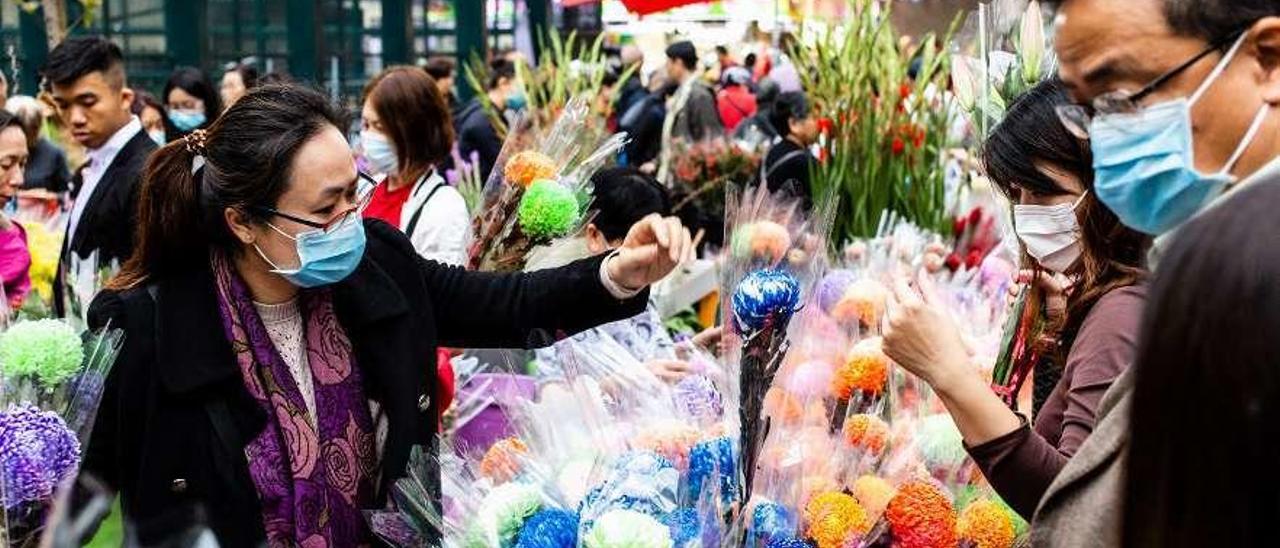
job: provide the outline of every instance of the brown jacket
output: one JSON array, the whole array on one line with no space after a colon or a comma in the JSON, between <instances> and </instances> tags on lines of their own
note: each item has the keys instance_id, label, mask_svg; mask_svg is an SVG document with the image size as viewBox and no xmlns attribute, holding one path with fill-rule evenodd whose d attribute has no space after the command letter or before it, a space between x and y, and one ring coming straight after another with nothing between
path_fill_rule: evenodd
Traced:
<instances>
[{"instance_id":1,"label":"brown jacket","mask_svg":"<svg viewBox=\"0 0 1280 548\"><path fill-rule=\"evenodd\" d=\"M1120 375L1100 402L1096 427L1050 486L1041 501L1032 523L1031 542L1034 547L1120 547L1123 521L1123 493L1134 370L1130 368Z\"/></svg>"}]
</instances>

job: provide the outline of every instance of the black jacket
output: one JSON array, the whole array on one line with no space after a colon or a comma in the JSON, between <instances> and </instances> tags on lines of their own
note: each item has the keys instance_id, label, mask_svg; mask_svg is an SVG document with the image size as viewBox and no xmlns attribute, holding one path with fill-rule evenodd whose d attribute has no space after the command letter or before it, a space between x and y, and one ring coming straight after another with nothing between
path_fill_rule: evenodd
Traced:
<instances>
[{"instance_id":1,"label":"black jacket","mask_svg":"<svg viewBox=\"0 0 1280 548\"><path fill-rule=\"evenodd\" d=\"M96 250L99 264L104 266L115 260L123 263L132 254L138 199L143 173L147 159L158 147L145 131L139 131L117 154L89 196L76 194L83 185L82 170L78 170L73 179L73 195L76 200L88 200L82 212L74 233L64 239L60 262L68 261L72 252L83 259ZM55 310L63 316L63 285L62 274L64 269L60 267L54 281Z\"/></svg>"},{"instance_id":2,"label":"black jacket","mask_svg":"<svg viewBox=\"0 0 1280 548\"><path fill-rule=\"evenodd\" d=\"M478 97L465 105L458 113L454 120L459 152L464 160L469 161L470 153L475 152L479 155L481 180L486 180L494 166L501 151L503 143L493 126L492 121Z\"/></svg>"},{"instance_id":3,"label":"black jacket","mask_svg":"<svg viewBox=\"0 0 1280 548\"><path fill-rule=\"evenodd\" d=\"M268 420L247 392L221 324L213 276L207 266L122 292L103 292L91 307L90 324L97 327L109 322L125 330L125 347L109 377L82 469L120 492L126 522L137 525L144 542L169 534L190 515L202 515L224 546L254 546L264 539L260 504L248 471L244 448ZM642 312L648 292L623 302L613 298L599 281L600 256L552 270L526 274L475 273L421 259L401 232L379 221L366 221L368 243L363 261L350 277L334 287L335 313L351 339L369 398L379 402L387 417L388 431L382 455L378 505L385 501L388 485L402 475L412 446L428 442L435 431L436 345L479 348L545 346L560 336Z\"/></svg>"}]
</instances>

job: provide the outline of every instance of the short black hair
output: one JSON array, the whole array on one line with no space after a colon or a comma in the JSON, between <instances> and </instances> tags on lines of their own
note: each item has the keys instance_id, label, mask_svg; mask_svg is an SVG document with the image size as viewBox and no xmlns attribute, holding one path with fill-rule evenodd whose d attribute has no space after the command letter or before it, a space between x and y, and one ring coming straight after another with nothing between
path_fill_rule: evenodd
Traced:
<instances>
[{"instance_id":1,"label":"short black hair","mask_svg":"<svg viewBox=\"0 0 1280 548\"><path fill-rule=\"evenodd\" d=\"M719 55L728 55L730 50L724 45L717 45L715 48L716 53Z\"/></svg>"},{"instance_id":2,"label":"short black hair","mask_svg":"<svg viewBox=\"0 0 1280 548\"><path fill-rule=\"evenodd\" d=\"M85 75L95 72L102 72L112 86L124 87L123 55L119 46L99 35L73 37L66 39L51 51L40 72L45 79L53 85L62 86L70 85ZM119 78L110 78L118 72Z\"/></svg>"},{"instance_id":3,"label":"short black hair","mask_svg":"<svg viewBox=\"0 0 1280 548\"><path fill-rule=\"evenodd\" d=\"M689 41L685 40L673 43L665 50L666 56L670 59L675 59L681 61L684 66L689 70L693 70L697 67L698 57L695 46Z\"/></svg>"},{"instance_id":4,"label":"short black hair","mask_svg":"<svg viewBox=\"0 0 1280 548\"><path fill-rule=\"evenodd\" d=\"M18 116L4 109L0 109L0 132L10 127L16 127L24 131L25 135L25 130Z\"/></svg>"},{"instance_id":5,"label":"short black hair","mask_svg":"<svg viewBox=\"0 0 1280 548\"><path fill-rule=\"evenodd\" d=\"M237 73L240 77L246 90L252 89L257 85L259 75L258 71L253 65L244 63L237 63L227 67L223 74L233 72Z\"/></svg>"},{"instance_id":6,"label":"short black hair","mask_svg":"<svg viewBox=\"0 0 1280 548\"><path fill-rule=\"evenodd\" d=\"M592 221L608 241L615 241L625 237L632 225L651 214L669 215L671 207L670 198L664 188L651 176L631 167L613 167L598 171L591 178L593 186L593 199L592 208L597 212Z\"/></svg>"},{"instance_id":7,"label":"short black hair","mask_svg":"<svg viewBox=\"0 0 1280 548\"><path fill-rule=\"evenodd\" d=\"M490 63L490 75L487 84L487 89L491 90L496 89L503 79L510 80L514 80L516 76L515 64L503 58L498 58Z\"/></svg>"},{"instance_id":8,"label":"short black hair","mask_svg":"<svg viewBox=\"0 0 1280 548\"><path fill-rule=\"evenodd\" d=\"M1092 157L1089 143L1074 136L1057 119L1056 106L1071 103L1066 86L1060 79L1054 77L1031 88L1015 99L1007 109L1004 119L994 128L981 149L982 164L987 175L997 188L1011 200L1017 203L1020 189L1024 188L1042 195L1055 196L1069 193L1062 185L1044 173L1042 168L1047 165L1076 177L1087 187L1092 183Z\"/></svg>"},{"instance_id":9,"label":"short black hair","mask_svg":"<svg viewBox=\"0 0 1280 548\"><path fill-rule=\"evenodd\" d=\"M1208 42L1212 42L1223 39L1235 32L1241 31L1264 17L1280 15L1280 4L1274 0L1163 0L1163 11L1168 25L1178 34L1200 38ZM1055 8L1070 0L1050 0L1046 3Z\"/></svg>"},{"instance_id":10,"label":"short black hair","mask_svg":"<svg viewBox=\"0 0 1280 548\"><path fill-rule=\"evenodd\" d=\"M454 61L446 57L441 57L437 56L429 59L423 68L432 78L437 80L452 77L455 70L455 65Z\"/></svg>"},{"instance_id":11,"label":"short black hair","mask_svg":"<svg viewBox=\"0 0 1280 548\"><path fill-rule=\"evenodd\" d=\"M180 89L199 99L204 103L207 116L209 123L220 114L222 106L220 94L205 73L199 69L192 67L178 67L171 75L164 87L160 100L167 105L170 93L175 89ZM245 87L249 87L247 81Z\"/></svg>"},{"instance_id":12,"label":"short black hair","mask_svg":"<svg viewBox=\"0 0 1280 548\"><path fill-rule=\"evenodd\" d=\"M810 110L808 101L803 92L793 91L780 94L770 110L769 117L769 122L779 134L785 136L790 134L790 121L794 119L803 119L809 116Z\"/></svg>"}]
</instances>

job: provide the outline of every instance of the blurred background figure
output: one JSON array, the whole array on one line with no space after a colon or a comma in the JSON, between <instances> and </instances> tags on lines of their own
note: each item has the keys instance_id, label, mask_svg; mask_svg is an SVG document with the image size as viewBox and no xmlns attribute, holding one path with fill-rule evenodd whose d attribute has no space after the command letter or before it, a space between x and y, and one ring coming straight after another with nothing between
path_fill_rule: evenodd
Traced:
<instances>
[{"instance_id":1,"label":"blurred background figure","mask_svg":"<svg viewBox=\"0 0 1280 548\"><path fill-rule=\"evenodd\" d=\"M19 223L11 219L3 212L14 199L19 189L23 186L24 174L28 156L28 142L25 131L17 117L7 111L0 111L0 281L3 285L3 295L10 310L18 308L31 288L29 273L31 262L25 231Z\"/></svg>"},{"instance_id":2,"label":"blurred background figure","mask_svg":"<svg viewBox=\"0 0 1280 548\"><path fill-rule=\"evenodd\" d=\"M497 159L503 144L480 97L476 97L460 110L454 122L459 150L463 158L468 158L474 152L479 156L481 168L480 173L482 180L487 179ZM500 58L491 63L491 72L486 89L486 98L498 113L523 110L527 104L527 100L516 79L515 63Z\"/></svg>"},{"instance_id":3,"label":"blurred background figure","mask_svg":"<svg viewBox=\"0 0 1280 548\"><path fill-rule=\"evenodd\" d=\"M735 66L728 69L722 75L722 88L717 95L717 107L726 132L732 132L745 120L756 114L757 110L757 102L749 87L751 80L751 74L747 69Z\"/></svg>"},{"instance_id":4,"label":"blurred background figure","mask_svg":"<svg viewBox=\"0 0 1280 548\"><path fill-rule=\"evenodd\" d=\"M33 97L23 95L10 97L4 108L15 116L26 137L28 152L22 186L23 190L40 189L55 193L63 193L68 191L71 178L65 152L42 135L45 119L44 106Z\"/></svg>"},{"instance_id":5,"label":"blurred background figure","mask_svg":"<svg viewBox=\"0 0 1280 548\"><path fill-rule=\"evenodd\" d=\"M630 71L628 77L619 84L614 112L620 117L647 95L647 91L642 81L643 51L633 43L623 47L620 52L621 72L626 73Z\"/></svg>"},{"instance_id":6,"label":"blurred background figure","mask_svg":"<svg viewBox=\"0 0 1280 548\"><path fill-rule=\"evenodd\" d=\"M664 121L666 117L666 104L677 88L676 84L669 83L661 71L656 71L649 77L649 87L637 102L619 114L618 130L627 132L629 139L623 150L623 157L620 164L636 167L649 174L656 172L656 162L662 150L663 144L662 137Z\"/></svg>"},{"instance_id":7,"label":"blurred background figure","mask_svg":"<svg viewBox=\"0 0 1280 548\"><path fill-rule=\"evenodd\" d=\"M761 179L772 193L785 190L807 201L811 200L810 175L816 161L809 148L818 139L818 125L812 115L806 96L800 92L787 92L781 94L772 110L771 125L779 130L781 140L770 149L761 167Z\"/></svg>"},{"instance_id":8,"label":"blurred background figure","mask_svg":"<svg viewBox=\"0 0 1280 548\"><path fill-rule=\"evenodd\" d=\"M670 83L690 87L687 93L676 93L677 104L668 109L667 116L672 119L668 124L671 128L670 136L664 134L664 138L678 138L693 142L724 135L724 128L717 108L715 93L698 78L698 55L695 47L690 41L680 41L670 45L666 51L667 61L667 75Z\"/></svg>"},{"instance_id":9,"label":"blurred background figure","mask_svg":"<svg viewBox=\"0 0 1280 548\"><path fill-rule=\"evenodd\" d=\"M733 133L733 139L750 141L754 144L769 144L778 138L778 132L773 126L771 120L773 109L780 93L778 85L771 79L766 77L758 82L754 98L757 106L755 114L741 122Z\"/></svg>"},{"instance_id":10,"label":"blurred background figure","mask_svg":"<svg viewBox=\"0 0 1280 548\"><path fill-rule=\"evenodd\" d=\"M717 61L720 74L722 75L731 68L737 67L740 65L729 51L727 46L723 45L717 45L715 49L717 57Z\"/></svg>"},{"instance_id":11,"label":"blurred background figure","mask_svg":"<svg viewBox=\"0 0 1280 548\"><path fill-rule=\"evenodd\" d=\"M366 161L372 169L387 178L376 189L364 213L365 218L378 218L404 231L409 237L418 253L425 258L447 264L462 265L466 257L466 243L470 226L466 205L460 193L445 182L438 168L450 155L454 138L448 109L435 81L425 72L416 67L402 66L388 69L373 78L365 87L362 114L361 143Z\"/></svg>"},{"instance_id":12,"label":"blurred background figure","mask_svg":"<svg viewBox=\"0 0 1280 548\"><path fill-rule=\"evenodd\" d=\"M159 102L154 96L146 92L136 92L131 111L138 117L144 130L159 147L167 143L167 129L164 105Z\"/></svg>"},{"instance_id":13,"label":"blurred background figure","mask_svg":"<svg viewBox=\"0 0 1280 548\"><path fill-rule=\"evenodd\" d=\"M220 94L223 108L229 108L258 83L258 70L250 64L239 63L230 66L223 74L220 87Z\"/></svg>"},{"instance_id":14,"label":"blurred background figure","mask_svg":"<svg viewBox=\"0 0 1280 548\"><path fill-rule=\"evenodd\" d=\"M437 56L429 59L424 67L427 74L433 78L439 92L445 99L451 114L456 115L459 103L455 90L455 78L456 64L451 58Z\"/></svg>"},{"instance_id":15,"label":"blurred background figure","mask_svg":"<svg viewBox=\"0 0 1280 548\"><path fill-rule=\"evenodd\" d=\"M170 142L184 137L193 130L207 128L221 111L221 97L206 74L201 70L190 67L182 67L175 70L165 85L162 96L167 108L167 136Z\"/></svg>"}]
</instances>

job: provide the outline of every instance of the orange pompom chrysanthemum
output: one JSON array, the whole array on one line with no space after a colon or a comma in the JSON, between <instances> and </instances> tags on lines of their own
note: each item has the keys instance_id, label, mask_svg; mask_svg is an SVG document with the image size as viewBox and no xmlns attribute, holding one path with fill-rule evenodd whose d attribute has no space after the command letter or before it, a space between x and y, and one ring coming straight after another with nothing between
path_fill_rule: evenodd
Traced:
<instances>
[{"instance_id":1,"label":"orange pompom chrysanthemum","mask_svg":"<svg viewBox=\"0 0 1280 548\"><path fill-rule=\"evenodd\" d=\"M480 464L481 474L496 483L506 483L519 474L522 468L519 460L528 454L528 447L520 440L516 438L507 438L498 441L487 451Z\"/></svg>"},{"instance_id":2,"label":"orange pompom chrysanthemum","mask_svg":"<svg viewBox=\"0 0 1280 548\"><path fill-rule=\"evenodd\" d=\"M527 187L535 180L555 178L557 167L554 160L539 151L527 150L516 154L508 160L503 169L503 174L506 181L511 184Z\"/></svg>"},{"instance_id":3,"label":"orange pompom chrysanthemum","mask_svg":"<svg viewBox=\"0 0 1280 548\"><path fill-rule=\"evenodd\" d=\"M861 341L852 349L847 361L837 370L832 387L833 395L842 400L848 400L856 390L872 395L879 395L884 392L888 377L888 358L882 350L882 340L877 337Z\"/></svg>"},{"instance_id":4,"label":"orange pompom chrysanthemum","mask_svg":"<svg viewBox=\"0 0 1280 548\"><path fill-rule=\"evenodd\" d=\"M868 327L878 327L885 311L887 302L890 292L883 284L875 280L864 278L860 278L848 286L844 293L831 310L832 316L843 321L849 321L858 320L861 325Z\"/></svg>"},{"instance_id":5,"label":"orange pompom chrysanthemum","mask_svg":"<svg viewBox=\"0 0 1280 548\"><path fill-rule=\"evenodd\" d=\"M953 506L948 496L933 484L925 481L914 480L902 485L887 507L885 515L889 523L895 546L901 548L952 548L957 545L956 532L956 518Z\"/></svg>"},{"instance_id":6,"label":"orange pompom chrysanthemum","mask_svg":"<svg viewBox=\"0 0 1280 548\"><path fill-rule=\"evenodd\" d=\"M988 498L970 503L961 514L957 522L957 532L959 539L968 543L977 548L1012 548L1016 539L1016 529L1012 519L1007 510L1000 504Z\"/></svg>"},{"instance_id":7,"label":"orange pompom chrysanthemum","mask_svg":"<svg viewBox=\"0 0 1280 548\"><path fill-rule=\"evenodd\" d=\"M864 510L852 496L839 492L825 492L815 496L805 505L804 515L807 525L806 534L817 543L818 548L841 548L851 536L865 534L871 525Z\"/></svg>"},{"instance_id":8,"label":"orange pompom chrysanthemum","mask_svg":"<svg viewBox=\"0 0 1280 548\"><path fill-rule=\"evenodd\" d=\"M877 454L881 453L885 448L890 431L888 424L877 416L866 414L857 414L846 419L843 430L844 438L847 445Z\"/></svg>"},{"instance_id":9,"label":"orange pompom chrysanthemum","mask_svg":"<svg viewBox=\"0 0 1280 548\"><path fill-rule=\"evenodd\" d=\"M896 490L886 481L880 477L869 475L865 475L858 478L852 486L853 495L870 515L879 515L883 513L890 502L896 494Z\"/></svg>"}]
</instances>

